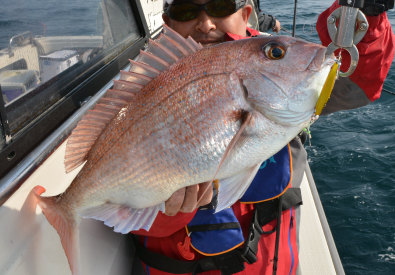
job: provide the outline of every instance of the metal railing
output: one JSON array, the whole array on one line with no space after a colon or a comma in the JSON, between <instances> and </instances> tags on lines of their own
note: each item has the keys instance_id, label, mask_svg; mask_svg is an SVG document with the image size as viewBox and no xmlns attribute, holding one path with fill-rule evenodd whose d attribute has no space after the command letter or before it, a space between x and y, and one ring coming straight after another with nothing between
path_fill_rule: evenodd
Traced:
<instances>
[{"instance_id":1,"label":"metal railing","mask_svg":"<svg viewBox=\"0 0 395 275\"><path fill-rule=\"evenodd\" d=\"M30 42L30 44L33 44L33 40L34 41L32 33L29 31L13 36L10 40L8 50L9 48L9 55L11 58L14 54L12 50L14 40L16 40L16 38L20 38L20 36L23 40L27 39L25 37L25 35L29 34Z\"/></svg>"}]
</instances>

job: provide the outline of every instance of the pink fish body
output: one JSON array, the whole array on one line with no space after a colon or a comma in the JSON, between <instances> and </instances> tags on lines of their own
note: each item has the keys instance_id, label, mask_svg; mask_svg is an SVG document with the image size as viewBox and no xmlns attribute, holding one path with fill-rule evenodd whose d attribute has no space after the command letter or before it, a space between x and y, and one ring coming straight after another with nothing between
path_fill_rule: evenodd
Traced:
<instances>
[{"instance_id":1,"label":"pink fish body","mask_svg":"<svg viewBox=\"0 0 395 275\"><path fill-rule=\"evenodd\" d=\"M230 206L242 196L262 162L280 150L308 124L321 90L333 61L324 59L326 48L289 37L263 37L230 42L204 49L191 39L186 40L165 27L164 34L155 42L150 42L147 53L142 52L137 62L132 61L131 72L122 72L121 80L114 81L114 87L80 122L68 140L65 163L67 172L86 162L84 166L65 193L52 197L38 196L46 190L39 186L34 188L39 204L48 220L58 231L73 274L80 274L78 240L78 226L82 217L100 219L117 232L125 233L142 228L149 230L158 212L164 210L164 203L177 190L184 187L216 179L220 182L218 211Z\"/></svg>"}]
</instances>

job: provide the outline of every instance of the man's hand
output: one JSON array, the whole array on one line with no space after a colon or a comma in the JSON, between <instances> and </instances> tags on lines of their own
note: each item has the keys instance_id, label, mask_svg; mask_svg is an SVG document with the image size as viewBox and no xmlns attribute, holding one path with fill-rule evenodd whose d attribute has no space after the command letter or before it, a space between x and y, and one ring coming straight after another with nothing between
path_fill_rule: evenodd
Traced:
<instances>
[{"instance_id":1,"label":"man's hand","mask_svg":"<svg viewBox=\"0 0 395 275\"><path fill-rule=\"evenodd\" d=\"M184 188L180 189L173 194L165 203L165 214L169 216L173 216L180 212L188 213L193 211L197 208L201 206L205 205L211 202L213 193L212 183L208 182L198 184Z\"/></svg>"},{"instance_id":2,"label":"man's hand","mask_svg":"<svg viewBox=\"0 0 395 275\"><path fill-rule=\"evenodd\" d=\"M280 22L276 19L276 23L274 27L272 28L273 32L276 32L278 34L281 28L281 26Z\"/></svg>"}]
</instances>

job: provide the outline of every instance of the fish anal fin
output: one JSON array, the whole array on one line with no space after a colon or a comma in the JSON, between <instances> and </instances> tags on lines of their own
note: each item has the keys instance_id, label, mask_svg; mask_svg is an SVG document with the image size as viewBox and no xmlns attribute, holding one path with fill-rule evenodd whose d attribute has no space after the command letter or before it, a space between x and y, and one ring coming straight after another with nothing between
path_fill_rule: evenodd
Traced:
<instances>
[{"instance_id":1,"label":"fish anal fin","mask_svg":"<svg viewBox=\"0 0 395 275\"><path fill-rule=\"evenodd\" d=\"M95 206L81 209L77 209L77 213L83 217L87 218L91 218L102 221L109 227L114 227L114 231L126 234L131 231L135 231L141 229L149 230L156 217L158 212L160 211L164 212L164 203L141 209L136 209L125 205L112 203L106 203L99 205Z\"/></svg>"},{"instance_id":2,"label":"fish anal fin","mask_svg":"<svg viewBox=\"0 0 395 275\"><path fill-rule=\"evenodd\" d=\"M59 235L61 240L62 245L69 263L69 265L73 275L81 275L81 272L79 258L80 253L79 250L79 234L78 229L81 218L76 215L72 216L68 215L62 211L62 209L58 207L57 203L55 202L58 196L50 197L43 197L39 196L46 190L40 186L36 186L32 190L36 197L39 205L48 221L55 229Z\"/></svg>"}]
</instances>

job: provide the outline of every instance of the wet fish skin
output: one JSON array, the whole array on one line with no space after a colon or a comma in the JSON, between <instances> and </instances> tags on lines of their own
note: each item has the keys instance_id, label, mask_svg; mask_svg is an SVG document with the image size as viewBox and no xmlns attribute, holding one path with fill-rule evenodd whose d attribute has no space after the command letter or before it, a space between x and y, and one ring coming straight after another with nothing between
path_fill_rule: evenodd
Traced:
<instances>
[{"instance_id":1,"label":"wet fish skin","mask_svg":"<svg viewBox=\"0 0 395 275\"><path fill-rule=\"evenodd\" d=\"M95 201L102 203L108 200L110 190L116 194L111 202L128 205L133 208L142 208L151 206L166 200L177 190L183 187L206 181L211 179L228 144L240 126L238 119L240 110L253 112L257 129L251 126L246 131L254 131L260 135L266 132L270 140L276 135L278 140L283 135L281 146L269 146L277 149L269 150L265 144L269 140L260 138L258 143L233 161L231 157L225 164L233 162L231 171L238 166L239 171L271 156L300 131L300 126L294 129L289 136L285 136L286 129L273 124L254 109L244 97L244 93L239 83L241 79L251 95L264 91L265 83L257 82L256 74L270 71L272 79L281 78L276 84L287 83L282 85L282 92L291 93L295 84L315 73L306 71L312 60L308 55L309 51L295 50L296 64L290 64L286 59L273 61L265 59L266 63L275 62L269 69L259 70L267 64L258 62L260 46L270 39L264 39L265 42L255 42L253 47L247 47L254 42L226 44L201 51L185 58L182 62L177 63L146 86L119 114L107 127L92 148L85 166L74 183L79 192L71 196L83 196L77 207L82 207ZM273 104L281 98L278 91L273 91L268 104ZM250 161L238 161L251 152L260 152ZM224 165L218 177L230 177L233 172L227 172L227 165ZM107 191L91 193L85 189L99 187ZM301 101L302 91L297 91L296 103ZM313 54L324 47L306 45L313 48ZM305 43L297 41L289 47L300 44L306 47ZM262 146L266 149L268 155L262 155ZM251 72L253 62L258 63ZM314 106L312 106L308 117L311 116ZM273 65L284 69L272 69ZM319 93L314 96L316 102ZM211 135L208 139L207 132Z\"/></svg>"},{"instance_id":2,"label":"wet fish skin","mask_svg":"<svg viewBox=\"0 0 395 275\"><path fill-rule=\"evenodd\" d=\"M118 222L117 231L125 232L143 227L148 230L157 213L145 212L148 208L163 204L175 191L184 187L212 180L228 145L241 127L243 114L248 113L253 117L215 177L223 180L245 174L251 174L250 169L274 154L282 148L305 127L314 111L315 104L330 68L330 61L322 64L325 48L288 37L266 37L230 42L201 50L178 61L145 86L106 126L90 150L86 164L65 192L58 196L49 198L39 197L41 208L55 228L60 226L48 216L61 214L70 232L61 239L74 274L79 274L77 249L78 239L75 235L81 216L101 219L111 226ZM287 51L283 59L270 61L262 52L262 46L274 41L283 44ZM139 209L148 215L131 227L126 217L134 215L132 209ZM227 190L220 189L220 195L227 194ZM224 197L227 205L232 203L228 197ZM65 247L66 242L72 243L71 248ZM37 196L44 190L36 189Z\"/></svg>"},{"instance_id":3,"label":"wet fish skin","mask_svg":"<svg viewBox=\"0 0 395 275\"><path fill-rule=\"evenodd\" d=\"M188 185L198 183L204 178L199 173L191 173L184 167L188 173L180 174L179 170L183 165L192 166L196 164L203 165L200 169L210 171L214 169L213 165L207 163L209 156L216 156L217 160L223 152L225 147L223 140L229 140L234 134L238 127L237 112L246 103L241 101L242 93L238 93L227 87L228 77L232 69L231 64L232 55L220 55L221 49L217 49L213 52L205 50L185 58L184 62L174 64L169 71L163 73L145 87L118 115L105 129L92 148L89 154L87 163L70 187L77 190L69 196L76 197L83 196L76 207L82 207L97 200L101 202L107 202L108 190L119 190L120 195L115 197L117 203L127 203L132 207L141 208L151 206L167 199L173 192L183 187L186 181ZM216 139L212 139L213 146L204 146L197 150L193 149L203 145L206 141L205 131L216 133L225 133ZM169 190L170 194L161 191L157 193L158 198L153 202L155 192L146 195L148 184L151 191L157 188ZM85 188L94 188L100 185L106 188L106 192L87 193ZM182 159L182 151L176 151L177 146L191 155L184 156L184 163L178 165ZM222 120L230 120L226 128L232 132L224 131ZM133 181L123 185L119 183L126 180ZM212 61L212 55L218 55L217 60ZM238 106L233 103L234 99L239 99ZM222 144L222 149L216 148L217 144ZM133 201L131 206L131 196L135 197ZM190 146L188 140L195 144ZM163 171L158 175L157 170Z\"/></svg>"}]
</instances>

